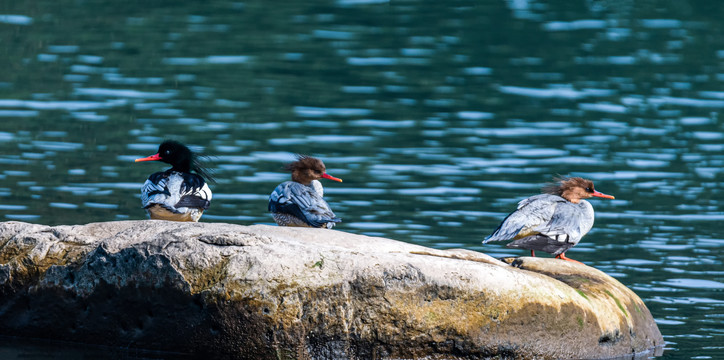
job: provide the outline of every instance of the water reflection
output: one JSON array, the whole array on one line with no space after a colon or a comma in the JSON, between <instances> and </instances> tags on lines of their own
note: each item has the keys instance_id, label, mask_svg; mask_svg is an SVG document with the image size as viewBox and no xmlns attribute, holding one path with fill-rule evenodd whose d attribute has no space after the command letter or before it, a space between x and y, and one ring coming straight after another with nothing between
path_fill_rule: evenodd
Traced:
<instances>
[{"instance_id":1,"label":"water reflection","mask_svg":"<svg viewBox=\"0 0 724 360\"><path fill-rule=\"evenodd\" d=\"M414 1L341 0L314 4L292 1L276 8L272 19L268 3L221 1L212 5L185 3L171 8L152 3L142 9L129 2L114 8L93 1L79 8L42 1L31 7L21 2L9 4L0 18L2 40L12 44L3 60L8 70L0 81L0 179L0 218L51 224L67 224L124 219L143 219L138 190L151 169L134 166L132 160L154 150L164 138L176 138L213 157L218 179L213 203L203 219L244 224L273 222L266 211L266 197L276 184L289 177L280 167L297 153L318 155L344 183L326 186L327 198L343 221L338 230L393 238L440 248L463 247L499 256L522 254L497 244L479 243L520 200L533 194L556 173L593 178L599 190L616 195L617 201L595 201L597 224L575 249L576 258L604 270L635 289L650 306L674 356L716 358L723 333L714 327L722 318L722 206L722 124L717 113L724 105L720 17L706 4L681 3L666 5L589 1L574 9L564 2L524 1L430 3Z\"/></svg>"}]
</instances>

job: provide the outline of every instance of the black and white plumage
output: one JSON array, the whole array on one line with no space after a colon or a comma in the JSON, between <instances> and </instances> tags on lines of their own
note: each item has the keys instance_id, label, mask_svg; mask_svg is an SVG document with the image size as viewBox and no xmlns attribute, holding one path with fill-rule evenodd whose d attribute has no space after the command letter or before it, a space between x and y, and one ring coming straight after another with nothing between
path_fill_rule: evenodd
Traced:
<instances>
[{"instance_id":1,"label":"black and white plumage","mask_svg":"<svg viewBox=\"0 0 724 360\"><path fill-rule=\"evenodd\" d=\"M169 140L162 143L157 154L144 158L135 161L161 161L171 164L172 168L162 172L157 172L151 175L142 186L141 191L142 205L152 219L180 221L198 221L205 210L209 207L212 197L212 193L206 182L205 177L212 180L210 176L200 163L193 152L184 145L178 142Z\"/></svg>"},{"instance_id":2,"label":"black and white plumage","mask_svg":"<svg viewBox=\"0 0 724 360\"><path fill-rule=\"evenodd\" d=\"M273 213L274 221L281 226L297 226L321 228L331 228L337 223L341 221L334 213L327 202L323 198L323 188L318 179L324 178L341 182L342 180L326 174L326 168L321 160L307 156L299 155L298 160L284 167L292 172L292 181L287 181L280 184L274 189L269 198L268 210Z\"/></svg>"},{"instance_id":3,"label":"black and white plumage","mask_svg":"<svg viewBox=\"0 0 724 360\"><path fill-rule=\"evenodd\" d=\"M558 258L570 260L564 256L566 251L577 244L585 234L589 232L594 222L594 211L592 205L583 198L597 197L613 199L611 195L603 194L595 190L592 181L580 178L563 178L558 185L544 188L545 194L537 195L525 199L519 202L516 210L507 216L494 232L482 242L514 240L505 246L512 248L530 249L532 254L535 249L550 253Z\"/></svg>"}]
</instances>

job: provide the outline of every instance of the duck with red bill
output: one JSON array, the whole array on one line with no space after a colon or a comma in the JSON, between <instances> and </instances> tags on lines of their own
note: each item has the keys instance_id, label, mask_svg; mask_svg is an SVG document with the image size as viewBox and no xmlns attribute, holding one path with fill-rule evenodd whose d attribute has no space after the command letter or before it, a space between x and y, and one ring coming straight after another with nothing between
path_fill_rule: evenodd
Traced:
<instances>
[{"instance_id":1,"label":"duck with red bill","mask_svg":"<svg viewBox=\"0 0 724 360\"><path fill-rule=\"evenodd\" d=\"M136 159L135 162L154 161L160 161L172 165L170 169L150 175L141 188L141 195L142 205L152 219L178 221L198 221L210 204L212 193L205 180L213 181L213 179L194 153L186 146L176 141L167 140L160 145L157 153L147 157Z\"/></svg>"},{"instance_id":2,"label":"duck with red bill","mask_svg":"<svg viewBox=\"0 0 724 360\"><path fill-rule=\"evenodd\" d=\"M285 166L285 170L290 171L293 179L279 184L270 195L268 208L277 224L281 226L294 226L324 228L331 228L340 221L323 198L324 193L320 178L341 182L343 180L327 174L325 164L319 159L303 155L297 155L297 160Z\"/></svg>"},{"instance_id":3,"label":"duck with red bill","mask_svg":"<svg viewBox=\"0 0 724 360\"><path fill-rule=\"evenodd\" d=\"M518 203L517 210L509 214L492 234L487 237L483 242L513 240L505 246L512 248L518 248L531 250L531 256L535 256L534 251L539 250L547 252L560 259L578 262L565 256L566 251L579 243L582 237L590 231L594 222L594 211L592 205L584 199L595 197L610 199L616 199L612 196L596 191L591 180L575 177L557 179L558 183L543 187L544 194L537 195L524 199Z\"/></svg>"}]
</instances>

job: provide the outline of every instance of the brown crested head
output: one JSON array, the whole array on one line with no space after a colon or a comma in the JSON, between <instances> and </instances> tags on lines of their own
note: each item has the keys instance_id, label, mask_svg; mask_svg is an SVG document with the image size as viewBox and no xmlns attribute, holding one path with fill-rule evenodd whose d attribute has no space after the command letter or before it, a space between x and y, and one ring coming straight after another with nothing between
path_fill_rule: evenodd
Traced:
<instances>
[{"instance_id":1,"label":"brown crested head","mask_svg":"<svg viewBox=\"0 0 724 360\"><path fill-rule=\"evenodd\" d=\"M547 185L543 187L542 192L547 194L558 195L571 202L576 204L580 202L580 200L592 197L599 197L603 198L614 199L613 196L601 193L595 190L593 182L590 180L577 177L559 177L554 179L557 183Z\"/></svg>"},{"instance_id":2,"label":"brown crested head","mask_svg":"<svg viewBox=\"0 0 724 360\"><path fill-rule=\"evenodd\" d=\"M342 180L326 174L326 168L323 162L319 159L305 155L297 154L297 160L284 166L284 169L292 172L292 180L305 185L309 185L314 180L318 180L322 178L326 178L332 180L341 182Z\"/></svg>"}]
</instances>

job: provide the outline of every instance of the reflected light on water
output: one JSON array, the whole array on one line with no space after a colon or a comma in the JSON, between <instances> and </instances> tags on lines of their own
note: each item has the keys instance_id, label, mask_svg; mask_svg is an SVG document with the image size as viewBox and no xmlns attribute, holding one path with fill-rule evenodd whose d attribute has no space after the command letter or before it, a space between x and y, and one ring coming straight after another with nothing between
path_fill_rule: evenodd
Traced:
<instances>
[{"instance_id":1,"label":"reflected light on water","mask_svg":"<svg viewBox=\"0 0 724 360\"><path fill-rule=\"evenodd\" d=\"M480 244L521 199L535 194L557 174L591 178L599 190L617 196L613 201L592 200L597 219L593 229L569 255L609 273L637 291L655 315L673 357L717 358L724 335L716 326L723 318L721 255L724 244L722 199L724 133L718 113L724 106L720 16L704 4L682 3L670 8L632 2L609 8L600 2L586 2L579 7L540 1L461 1L451 5L417 1L339 0L313 4L293 1L274 9L275 16L262 29L258 11L269 12L268 3L219 1L211 8L199 2L173 6L122 4L112 8L99 3L59 7L50 1L9 3L0 21L17 45L5 50L6 72L0 82L0 199L0 218L46 224L69 224L145 218L139 199L139 187L150 173L164 169L164 164L134 164L133 159L153 153L164 138L180 139L209 156L217 177L213 202L203 221L248 224L273 222L267 210L267 197L275 185L290 178L281 166L300 153L322 157L330 173L344 178L344 183L325 183L325 197L343 221L337 230L397 239L437 248L466 248L496 256L523 255L500 244Z\"/></svg>"}]
</instances>

